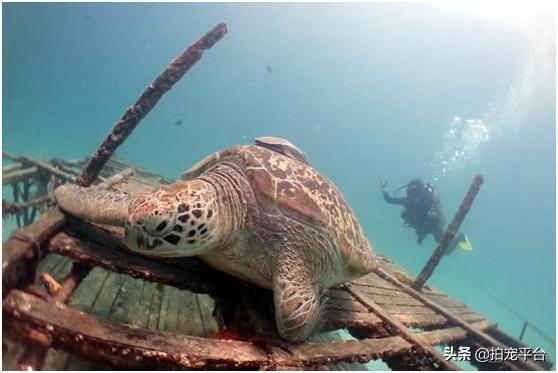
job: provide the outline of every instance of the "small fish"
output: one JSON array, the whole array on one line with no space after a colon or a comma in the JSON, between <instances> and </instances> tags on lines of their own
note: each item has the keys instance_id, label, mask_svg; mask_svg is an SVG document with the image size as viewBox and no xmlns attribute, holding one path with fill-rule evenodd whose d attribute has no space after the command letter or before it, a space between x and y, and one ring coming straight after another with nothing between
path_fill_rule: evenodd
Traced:
<instances>
[{"instance_id":1,"label":"small fish","mask_svg":"<svg viewBox=\"0 0 558 373\"><path fill-rule=\"evenodd\" d=\"M183 124L183 121L182 120L178 120L173 123L177 126L179 126Z\"/></svg>"},{"instance_id":2,"label":"small fish","mask_svg":"<svg viewBox=\"0 0 558 373\"><path fill-rule=\"evenodd\" d=\"M89 16L85 16L84 19L86 21L92 21L93 19L93 17Z\"/></svg>"},{"instance_id":3,"label":"small fish","mask_svg":"<svg viewBox=\"0 0 558 373\"><path fill-rule=\"evenodd\" d=\"M266 69L269 74L273 74L273 71L271 67L269 66L267 66Z\"/></svg>"}]
</instances>

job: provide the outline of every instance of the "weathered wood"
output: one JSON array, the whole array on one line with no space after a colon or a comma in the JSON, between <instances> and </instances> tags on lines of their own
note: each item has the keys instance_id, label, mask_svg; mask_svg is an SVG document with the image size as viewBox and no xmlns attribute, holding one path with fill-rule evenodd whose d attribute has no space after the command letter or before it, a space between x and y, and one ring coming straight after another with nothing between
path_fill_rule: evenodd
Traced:
<instances>
[{"instance_id":1,"label":"weathered wood","mask_svg":"<svg viewBox=\"0 0 558 373\"><path fill-rule=\"evenodd\" d=\"M16 170L17 170L23 167L22 163L16 162L15 163L2 167L2 174L4 175Z\"/></svg>"},{"instance_id":2,"label":"weathered wood","mask_svg":"<svg viewBox=\"0 0 558 373\"><path fill-rule=\"evenodd\" d=\"M436 351L429 345L425 343L414 334L409 331L401 322L392 318L390 314L385 311L371 299L371 297L353 288L351 284L345 284L345 288L371 312L377 316L385 323L395 330L401 336L415 347L419 349L430 357L437 366L445 370L460 370L457 366L446 361L442 355Z\"/></svg>"},{"instance_id":3,"label":"weathered wood","mask_svg":"<svg viewBox=\"0 0 558 373\"><path fill-rule=\"evenodd\" d=\"M362 279L358 279L351 282L354 286L360 287L360 290L364 291L371 294L384 295L390 297L398 296L399 297L406 297L405 293L399 289L392 287L379 287L369 283L360 281Z\"/></svg>"},{"instance_id":4,"label":"weathered wood","mask_svg":"<svg viewBox=\"0 0 558 373\"><path fill-rule=\"evenodd\" d=\"M424 328L443 327L448 324L448 320L441 315L417 315L401 314L393 315L393 319L398 321L407 327L418 328Z\"/></svg>"},{"instance_id":5,"label":"weathered wood","mask_svg":"<svg viewBox=\"0 0 558 373\"><path fill-rule=\"evenodd\" d=\"M47 291L47 293L51 296L53 296L57 294L61 288L61 286L50 274L46 273L41 273L40 278Z\"/></svg>"},{"instance_id":6,"label":"weathered wood","mask_svg":"<svg viewBox=\"0 0 558 373\"><path fill-rule=\"evenodd\" d=\"M331 330L343 328L358 330L358 335L364 335L369 336L373 335L376 330L382 328L383 321L373 314L366 312L354 312L330 310L327 314L327 318L325 326L326 330Z\"/></svg>"},{"instance_id":7,"label":"weathered wood","mask_svg":"<svg viewBox=\"0 0 558 373\"><path fill-rule=\"evenodd\" d=\"M52 201L51 197L45 196L43 197L39 197L32 200L21 203L15 203L3 200L2 203L2 215L20 214L25 212L29 207L35 207L46 204Z\"/></svg>"},{"instance_id":8,"label":"weathered wood","mask_svg":"<svg viewBox=\"0 0 558 373\"><path fill-rule=\"evenodd\" d=\"M109 274L110 273L99 268L94 268L83 281L81 285L76 291L74 296L70 299L69 304L72 307L80 311L86 312L91 309L95 303L106 280Z\"/></svg>"},{"instance_id":9,"label":"weathered wood","mask_svg":"<svg viewBox=\"0 0 558 373\"><path fill-rule=\"evenodd\" d=\"M51 273L53 277L57 280L61 280L70 273L72 266L72 261L68 258L65 259L67 260L62 261Z\"/></svg>"},{"instance_id":10,"label":"weathered wood","mask_svg":"<svg viewBox=\"0 0 558 373\"><path fill-rule=\"evenodd\" d=\"M429 316L436 315L436 312L429 308L423 305L419 305L407 306L385 304L380 307L385 310L391 314L398 315L420 315ZM374 301L375 301L375 297L371 297Z\"/></svg>"},{"instance_id":11,"label":"weathered wood","mask_svg":"<svg viewBox=\"0 0 558 373\"><path fill-rule=\"evenodd\" d=\"M107 189L111 188L116 185L127 181L130 177L134 175L135 172L133 168L129 168L125 169L121 172L111 176L98 185L99 187Z\"/></svg>"},{"instance_id":12,"label":"weathered wood","mask_svg":"<svg viewBox=\"0 0 558 373\"><path fill-rule=\"evenodd\" d=\"M27 179L23 181L23 190L22 199L24 202L29 201L29 194L30 186L29 179ZM29 212L27 208L22 211L23 215L23 221L25 226L29 225L30 221L29 220Z\"/></svg>"},{"instance_id":13,"label":"weathered wood","mask_svg":"<svg viewBox=\"0 0 558 373\"><path fill-rule=\"evenodd\" d=\"M133 277L177 287L177 288L202 293L226 296L227 283L235 280L214 270L198 259L194 258L188 261L189 265L179 266L161 263L114 248L90 243L71 237L64 233L60 233L49 240L49 250L54 253L70 257L75 260Z\"/></svg>"},{"instance_id":14,"label":"weathered wood","mask_svg":"<svg viewBox=\"0 0 558 373\"><path fill-rule=\"evenodd\" d=\"M62 179L66 181L74 181L76 177L59 169L47 162L40 160L33 159L33 158L21 155L22 156L16 156L10 155L13 159L24 164L31 165L36 168L41 169ZM6 156L5 152L3 152L3 156Z\"/></svg>"},{"instance_id":15,"label":"weathered wood","mask_svg":"<svg viewBox=\"0 0 558 373\"><path fill-rule=\"evenodd\" d=\"M518 348L524 348L529 347L519 340L505 333L494 325L488 329L484 332L504 344L511 347ZM552 370L553 366L554 366L554 362L550 360L548 356L547 356L545 361L539 361L533 362L538 365L543 369L546 370Z\"/></svg>"},{"instance_id":16,"label":"weathered wood","mask_svg":"<svg viewBox=\"0 0 558 373\"><path fill-rule=\"evenodd\" d=\"M332 298L330 297L327 302L326 305L328 309L337 310L341 310L353 312L367 312L366 308L360 304L360 303L353 299L349 300Z\"/></svg>"},{"instance_id":17,"label":"weathered wood","mask_svg":"<svg viewBox=\"0 0 558 373\"><path fill-rule=\"evenodd\" d=\"M98 295L91 308L88 312L93 315L105 319L107 319L111 310L112 306L120 288L120 286L123 280L122 275L114 273L109 273L105 280L100 290ZM135 309L136 312L140 310ZM141 296L141 293L137 294Z\"/></svg>"},{"instance_id":18,"label":"weathered wood","mask_svg":"<svg viewBox=\"0 0 558 373\"><path fill-rule=\"evenodd\" d=\"M70 260L61 260L57 271L53 273L58 279L67 272L71 265L71 272L61 282L55 291L49 291L50 297L42 297L46 300L52 302L66 303L84 278L88 274L90 267L84 266L79 263L72 264ZM39 370L43 368L48 351L47 344L39 345L35 343L30 343L19 363L21 369L30 370ZM45 275L49 276L51 281L57 281L46 273L42 273L40 277L48 291L49 287L44 281Z\"/></svg>"},{"instance_id":19,"label":"weathered wood","mask_svg":"<svg viewBox=\"0 0 558 373\"><path fill-rule=\"evenodd\" d=\"M431 345L440 345L442 344L453 343L464 340L467 336L467 332L463 329L459 327L453 327L445 329L441 329L419 333L416 335L427 343ZM480 330L484 330L495 327L496 324L485 321L475 323L471 325Z\"/></svg>"},{"instance_id":20,"label":"weathered wood","mask_svg":"<svg viewBox=\"0 0 558 373\"><path fill-rule=\"evenodd\" d=\"M137 296L138 292L141 291L142 282L128 276L122 275L123 281L119 289L114 303L111 309L109 314L108 319L115 322L128 322L128 313L132 299ZM130 317L134 311L135 310L131 310Z\"/></svg>"},{"instance_id":21,"label":"weathered wood","mask_svg":"<svg viewBox=\"0 0 558 373\"><path fill-rule=\"evenodd\" d=\"M38 167L33 166L22 170L16 170L2 175L2 181L3 185L7 185L12 184L28 179L37 175L38 173Z\"/></svg>"},{"instance_id":22,"label":"weathered wood","mask_svg":"<svg viewBox=\"0 0 558 373\"><path fill-rule=\"evenodd\" d=\"M204 331L204 336L209 337L215 335L219 332L219 326L217 321L214 315L215 303L212 298L207 295L203 294L196 294L196 298L198 306Z\"/></svg>"},{"instance_id":23,"label":"weathered wood","mask_svg":"<svg viewBox=\"0 0 558 373\"><path fill-rule=\"evenodd\" d=\"M161 306L163 289L164 289L164 285L155 282L155 287L150 307L150 310L148 319L148 323L146 327L147 328L152 330L156 330L158 326L159 322Z\"/></svg>"},{"instance_id":24,"label":"weathered wood","mask_svg":"<svg viewBox=\"0 0 558 373\"><path fill-rule=\"evenodd\" d=\"M91 269L91 267L84 265L80 263L72 263L71 270L69 274L62 280L60 288L55 297L55 300L59 302L66 303L74 293L81 283L89 273Z\"/></svg>"},{"instance_id":25,"label":"weathered wood","mask_svg":"<svg viewBox=\"0 0 558 373\"><path fill-rule=\"evenodd\" d=\"M37 269L37 273L41 274L42 273L51 273L56 266L60 264L60 262L64 260L68 260L67 258L54 254L47 254L39 263ZM38 276L34 282L38 285L42 285L41 281Z\"/></svg>"},{"instance_id":26,"label":"weathered wood","mask_svg":"<svg viewBox=\"0 0 558 373\"><path fill-rule=\"evenodd\" d=\"M41 255L41 247L44 242L61 228L64 222L64 215L58 210L51 210L43 215L41 219L36 223L15 231L3 246L2 251L2 296L5 297L9 291L14 288L21 288L34 281L36 267Z\"/></svg>"},{"instance_id":27,"label":"weathered wood","mask_svg":"<svg viewBox=\"0 0 558 373\"><path fill-rule=\"evenodd\" d=\"M178 300L177 309L178 307L177 315L176 332L180 334L203 337L207 335L203 323L198 302L198 298L196 294L188 291L182 291L176 290Z\"/></svg>"},{"instance_id":28,"label":"weathered wood","mask_svg":"<svg viewBox=\"0 0 558 373\"><path fill-rule=\"evenodd\" d=\"M139 301L138 307L133 314L134 316L133 318L129 318L129 322L133 325L143 328L147 328L149 320L149 314L154 293L156 290L157 284L152 282L145 282L143 286L142 292Z\"/></svg>"},{"instance_id":29,"label":"weathered wood","mask_svg":"<svg viewBox=\"0 0 558 373\"><path fill-rule=\"evenodd\" d=\"M201 59L204 51L210 48L227 33L227 27L224 23L220 23L196 42L189 47L168 66L143 93L134 104L133 106L128 109L99 147L92 158L91 157L76 181L77 184L83 186L90 186L99 174L101 170L108 160L119 146L123 143L139 123L155 106L161 97L173 87L195 63Z\"/></svg>"},{"instance_id":30,"label":"weathered wood","mask_svg":"<svg viewBox=\"0 0 558 373\"><path fill-rule=\"evenodd\" d=\"M294 346L290 350L290 354L277 347L271 347L271 356L251 343L238 341L205 339L193 337L177 336L171 333L153 331L114 324L57 304L45 302L34 296L13 290L3 303L4 316L10 331L24 338L40 343L48 342L77 354L104 362L116 367L140 368L144 369L157 368L207 369L226 368L256 368L268 365L271 359L280 365L309 366L316 364L347 362L364 362L387 355L402 354L409 350L410 344L401 338L396 337L374 340L334 342L318 344L312 343Z\"/></svg>"},{"instance_id":31,"label":"weathered wood","mask_svg":"<svg viewBox=\"0 0 558 373\"><path fill-rule=\"evenodd\" d=\"M454 217L442 236L437 246L432 255L412 285L415 290L420 290L434 271L449 246L453 241L475 198L484 179L482 175L476 175L466 195Z\"/></svg>"},{"instance_id":32,"label":"weathered wood","mask_svg":"<svg viewBox=\"0 0 558 373\"><path fill-rule=\"evenodd\" d=\"M475 338L481 341L488 346L500 347L505 348L506 346L487 334L471 326L469 322L476 321L480 321L477 315L465 315L462 317L455 315L453 313L442 306L427 298L418 291L400 282L390 274L378 268L376 272L385 279L403 290L408 294L423 302L426 305L437 311L451 322L464 329ZM540 367L533 363L528 361L526 362L518 361L516 362L520 367L524 367L529 370L540 370Z\"/></svg>"}]
</instances>

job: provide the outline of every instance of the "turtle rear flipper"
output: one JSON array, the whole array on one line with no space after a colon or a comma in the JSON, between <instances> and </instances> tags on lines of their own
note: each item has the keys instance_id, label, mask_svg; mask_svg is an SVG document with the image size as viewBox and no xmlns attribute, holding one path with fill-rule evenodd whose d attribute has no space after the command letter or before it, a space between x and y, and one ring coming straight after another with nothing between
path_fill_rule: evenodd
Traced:
<instances>
[{"instance_id":1,"label":"turtle rear flipper","mask_svg":"<svg viewBox=\"0 0 558 373\"><path fill-rule=\"evenodd\" d=\"M128 194L118 191L114 191L93 187L84 188L73 184L66 184L57 188L54 192L55 198L60 208L64 211L79 218L97 223L124 226L128 216L128 208L132 198Z\"/></svg>"}]
</instances>

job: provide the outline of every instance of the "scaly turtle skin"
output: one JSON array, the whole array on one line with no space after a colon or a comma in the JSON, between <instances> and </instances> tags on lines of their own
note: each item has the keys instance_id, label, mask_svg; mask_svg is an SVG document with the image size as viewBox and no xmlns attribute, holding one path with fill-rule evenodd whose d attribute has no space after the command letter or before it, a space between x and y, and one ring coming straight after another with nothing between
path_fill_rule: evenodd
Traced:
<instances>
[{"instance_id":1,"label":"scaly turtle skin","mask_svg":"<svg viewBox=\"0 0 558 373\"><path fill-rule=\"evenodd\" d=\"M60 186L55 192L60 207L71 214L101 223L124 224L129 248L140 253L164 256L187 256L198 255L212 267L265 288L273 289L276 323L280 335L290 342L300 342L310 336L320 323L323 313L324 295L331 286L368 274L376 265L376 258L368 241L351 208L334 184L308 165L262 146L242 145L229 148L211 155L186 172L176 183L132 199L124 195L94 188L83 188L73 185Z\"/></svg>"}]
</instances>

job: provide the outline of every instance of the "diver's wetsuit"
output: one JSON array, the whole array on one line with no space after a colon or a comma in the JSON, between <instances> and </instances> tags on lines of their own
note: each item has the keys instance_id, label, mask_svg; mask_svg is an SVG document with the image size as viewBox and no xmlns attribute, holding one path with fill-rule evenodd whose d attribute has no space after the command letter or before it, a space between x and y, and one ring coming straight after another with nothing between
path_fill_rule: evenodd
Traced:
<instances>
[{"instance_id":1,"label":"diver's wetsuit","mask_svg":"<svg viewBox=\"0 0 558 373\"><path fill-rule=\"evenodd\" d=\"M426 235L430 233L433 235L437 243L440 241L445 230L446 220L441 208L438 193L428 184L423 186L423 193L421 193L420 198L414 200L407 197L393 197L385 190L382 191L384 199L387 203L404 206L401 216L405 220L405 225L415 229L417 236L417 242L421 244ZM452 242L446 250L445 255L450 255L454 250L459 242L465 239L463 233L458 233Z\"/></svg>"}]
</instances>

